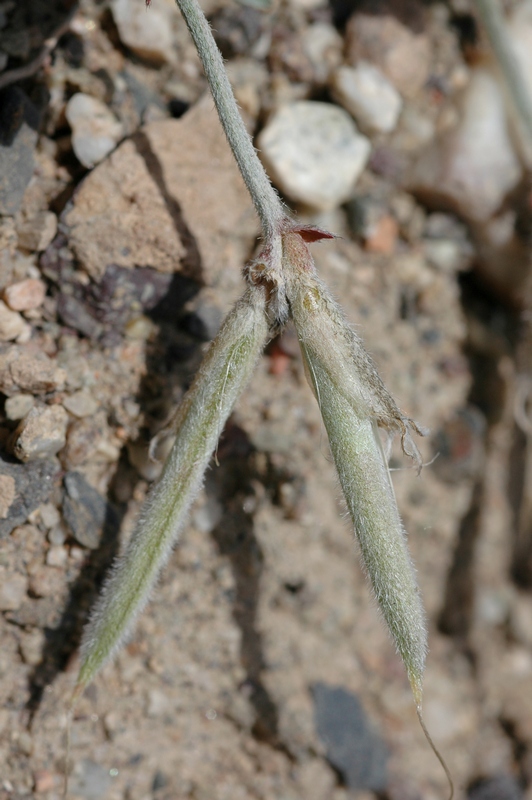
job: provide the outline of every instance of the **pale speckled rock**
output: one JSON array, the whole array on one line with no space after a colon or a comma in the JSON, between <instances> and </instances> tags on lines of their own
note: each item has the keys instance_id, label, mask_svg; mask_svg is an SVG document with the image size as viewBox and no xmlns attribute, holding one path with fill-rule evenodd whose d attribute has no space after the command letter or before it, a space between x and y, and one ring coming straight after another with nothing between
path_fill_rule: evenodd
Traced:
<instances>
[{"instance_id":1,"label":"pale speckled rock","mask_svg":"<svg viewBox=\"0 0 532 800\"><path fill-rule=\"evenodd\" d=\"M355 68L344 66L338 68L331 76L331 88L334 99L341 105L354 117L361 130L368 133L388 133L394 130L397 123L402 106L402 100L400 94L382 73L381 71L366 61L360 61Z\"/></svg>"},{"instance_id":2,"label":"pale speckled rock","mask_svg":"<svg viewBox=\"0 0 532 800\"><path fill-rule=\"evenodd\" d=\"M152 267L163 273L179 272L217 286L222 282L228 304L241 290L240 270L248 256L258 231L257 219L250 199L221 128L210 96L206 97L181 118L151 123L133 138L123 142L107 160L93 170L77 190L72 206L62 219L69 231L69 243L83 267L93 279L100 280L109 264L127 268L138 266Z\"/></svg>"},{"instance_id":3,"label":"pale speckled rock","mask_svg":"<svg viewBox=\"0 0 532 800\"><path fill-rule=\"evenodd\" d=\"M25 347L4 345L0 350L0 391L9 397L22 392L34 394L43 394L62 389L65 383L67 375L66 371L58 366L57 362L38 349L30 350L30 344Z\"/></svg>"},{"instance_id":4,"label":"pale speckled rock","mask_svg":"<svg viewBox=\"0 0 532 800\"><path fill-rule=\"evenodd\" d=\"M177 14L175 4L166 0L151 4L150 8L146 10L134 0L111 0L111 10L118 32L120 39L133 53L140 57L160 64L174 60L172 27L172 19L177 19Z\"/></svg>"},{"instance_id":5,"label":"pale speckled rock","mask_svg":"<svg viewBox=\"0 0 532 800\"><path fill-rule=\"evenodd\" d=\"M16 483L14 478L9 475L0 475L0 519L6 519L10 508L16 496Z\"/></svg>"},{"instance_id":6,"label":"pale speckled rock","mask_svg":"<svg viewBox=\"0 0 532 800\"><path fill-rule=\"evenodd\" d=\"M280 190L294 202L322 211L333 209L348 199L369 157L370 144L367 138L359 134L353 121L344 110L329 104L311 101L301 101L282 107L271 119L258 138L261 157L271 177Z\"/></svg>"},{"instance_id":7,"label":"pale speckled rock","mask_svg":"<svg viewBox=\"0 0 532 800\"><path fill-rule=\"evenodd\" d=\"M10 611L17 610L22 604L26 596L28 587L28 578L20 573L10 574L6 568L0 566L0 611Z\"/></svg>"},{"instance_id":8,"label":"pale speckled rock","mask_svg":"<svg viewBox=\"0 0 532 800\"><path fill-rule=\"evenodd\" d=\"M68 419L67 411L60 405L51 406L36 405L19 424L14 434L13 453L20 460L24 462L47 458L59 452L65 444Z\"/></svg>"},{"instance_id":9,"label":"pale speckled rock","mask_svg":"<svg viewBox=\"0 0 532 800\"><path fill-rule=\"evenodd\" d=\"M27 324L19 313L8 308L6 304L0 299L0 341L13 341L23 334L27 326Z\"/></svg>"},{"instance_id":10,"label":"pale speckled rock","mask_svg":"<svg viewBox=\"0 0 532 800\"><path fill-rule=\"evenodd\" d=\"M39 308L43 303L46 292L46 287L43 281L35 278L29 278L7 286L3 293L3 298L8 307L14 311L25 311Z\"/></svg>"},{"instance_id":11,"label":"pale speckled rock","mask_svg":"<svg viewBox=\"0 0 532 800\"><path fill-rule=\"evenodd\" d=\"M63 406L73 415L79 418L91 416L97 412L98 404L91 395L84 391L79 391L70 396L66 397L63 401Z\"/></svg>"},{"instance_id":12,"label":"pale speckled rock","mask_svg":"<svg viewBox=\"0 0 532 800\"><path fill-rule=\"evenodd\" d=\"M317 22L304 29L301 35L302 48L312 65L314 71L315 79L318 83L325 83L331 71L342 63L343 51L343 40L337 30L332 25L321 22Z\"/></svg>"},{"instance_id":13,"label":"pale speckled rock","mask_svg":"<svg viewBox=\"0 0 532 800\"><path fill-rule=\"evenodd\" d=\"M72 130L72 147L77 158L86 168L91 168L100 162L114 149L123 135L123 127L106 105L97 99L83 93L76 93L70 98L65 111L67 120Z\"/></svg>"},{"instance_id":14,"label":"pale speckled rock","mask_svg":"<svg viewBox=\"0 0 532 800\"><path fill-rule=\"evenodd\" d=\"M18 394L6 399L4 409L7 419L14 421L24 418L34 405L34 399L32 395L28 394Z\"/></svg>"},{"instance_id":15,"label":"pale speckled rock","mask_svg":"<svg viewBox=\"0 0 532 800\"><path fill-rule=\"evenodd\" d=\"M505 103L498 82L489 70L482 66L471 71L471 77L461 101L461 116L457 126L432 143L423 151L415 164L408 183L411 190L430 206L449 209L474 222L486 221L498 210L508 192L516 186L522 176L522 170L514 149L507 121Z\"/></svg>"},{"instance_id":16,"label":"pale speckled rock","mask_svg":"<svg viewBox=\"0 0 532 800\"><path fill-rule=\"evenodd\" d=\"M44 211L38 213L30 219L18 222L16 228L19 246L27 250L40 252L46 249L53 239L57 231L57 217L52 211Z\"/></svg>"},{"instance_id":17,"label":"pale speckled rock","mask_svg":"<svg viewBox=\"0 0 532 800\"><path fill-rule=\"evenodd\" d=\"M429 76L431 59L430 42L425 33L415 33L404 25L395 17L391 15L356 13L350 17L346 27L346 57L349 64L354 65L361 59L365 59L380 68L398 90L406 97L413 97L425 84Z\"/></svg>"}]
</instances>

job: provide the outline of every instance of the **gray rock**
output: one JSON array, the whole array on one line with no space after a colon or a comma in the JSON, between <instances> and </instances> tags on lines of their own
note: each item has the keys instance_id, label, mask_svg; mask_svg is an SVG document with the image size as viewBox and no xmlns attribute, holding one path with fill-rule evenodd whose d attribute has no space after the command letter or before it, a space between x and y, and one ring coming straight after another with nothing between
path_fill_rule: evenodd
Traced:
<instances>
[{"instance_id":1,"label":"gray rock","mask_svg":"<svg viewBox=\"0 0 532 800\"><path fill-rule=\"evenodd\" d=\"M29 394L17 394L7 399L5 403L4 409L6 416L9 420L16 421L23 419L28 414L35 402L33 396Z\"/></svg>"},{"instance_id":2,"label":"gray rock","mask_svg":"<svg viewBox=\"0 0 532 800\"><path fill-rule=\"evenodd\" d=\"M4 502L1 507L0 520L0 539L8 536L14 528L24 523L35 508L48 500L53 490L56 478L60 470L60 465L56 459L52 459L21 464L6 455L0 453L0 487L4 487L0 492Z\"/></svg>"},{"instance_id":3,"label":"gray rock","mask_svg":"<svg viewBox=\"0 0 532 800\"><path fill-rule=\"evenodd\" d=\"M84 759L75 766L69 784L71 794L85 799L83 800L101 800L106 794L111 784L111 779L109 770L88 759Z\"/></svg>"},{"instance_id":4,"label":"gray rock","mask_svg":"<svg viewBox=\"0 0 532 800\"><path fill-rule=\"evenodd\" d=\"M34 164L34 152L38 136L39 115L37 110L22 90L15 86L11 86L0 92L0 214L13 215L19 210L25 190L33 174Z\"/></svg>"},{"instance_id":5,"label":"gray rock","mask_svg":"<svg viewBox=\"0 0 532 800\"><path fill-rule=\"evenodd\" d=\"M258 140L261 156L270 175L280 190L295 202L323 211L331 210L348 199L369 157L370 147L369 140L359 134L353 120L344 110L330 104L311 101L299 101L283 107L276 113L261 133Z\"/></svg>"},{"instance_id":6,"label":"gray rock","mask_svg":"<svg viewBox=\"0 0 532 800\"><path fill-rule=\"evenodd\" d=\"M103 496L87 482L81 473L72 470L65 476L64 481L66 492L63 502L63 513L64 519L74 537L81 545L90 549L95 549L99 546L102 532L108 520L111 525L114 518L114 512Z\"/></svg>"},{"instance_id":7,"label":"gray rock","mask_svg":"<svg viewBox=\"0 0 532 800\"><path fill-rule=\"evenodd\" d=\"M371 133L388 133L394 130L397 123L402 106L402 100L398 91L379 70L368 62L360 61L355 68L343 66L334 71L331 77L331 87L333 96L354 118L364 132Z\"/></svg>"},{"instance_id":8,"label":"gray rock","mask_svg":"<svg viewBox=\"0 0 532 800\"><path fill-rule=\"evenodd\" d=\"M45 459L59 452L65 446L68 415L64 408L58 405L53 406L35 405L19 424L13 436L13 453L20 460L24 462L33 461L37 459Z\"/></svg>"},{"instance_id":9,"label":"gray rock","mask_svg":"<svg viewBox=\"0 0 532 800\"><path fill-rule=\"evenodd\" d=\"M468 792L468 800L522 800L525 794L513 776L506 775L501 775L481 781Z\"/></svg>"},{"instance_id":10,"label":"gray rock","mask_svg":"<svg viewBox=\"0 0 532 800\"><path fill-rule=\"evenodd\" d=\"M95 98L81 92L73 95L67 104L65 114L72 131L72 144L75 155L84 166L91 168L100 162L112 151L123 136L123 129L122 125L106 105Z\"/></svg>"},{"instance_id":11,"label":"gray rock","mask_svg":"<svg viewBox=\"0 0 532 800\"><path fill-rule=\"evenodd\" d=\"M79 391L63 400L63 405L70 413L79 418L83 418L88 416L92 416L98 410L98 404L91 395L84 391Z\"/></svg>"},{"instance_id":12,"label":"gray rock","mask_svg":"<svg viewBox=\"0 0 532 800\"><path fill-rule=\"evenodd\" d=\"M314 709L317 734L326 746L327 758L333 767L340 772L347 786L352 789L380 792L385 790L387 783L387 763L388 755L386 746L369 722L362 706L355 695L341 687L333 687L318 683L313 686Z\"/></svg>"}]
</instances>

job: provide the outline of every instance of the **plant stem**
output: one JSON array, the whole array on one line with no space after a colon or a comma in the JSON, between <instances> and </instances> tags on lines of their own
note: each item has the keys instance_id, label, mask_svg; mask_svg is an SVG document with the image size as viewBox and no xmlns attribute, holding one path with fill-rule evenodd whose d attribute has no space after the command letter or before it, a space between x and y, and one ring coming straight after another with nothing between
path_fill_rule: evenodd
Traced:
<instances>
[{"instance_id":1,"label":"plant stem","mask_svg":"<svg viewBox=\"0 0 532 800\"><path fill-rule=\"evenodd\" d=\"M522 69L517 57L508 32L506 21L502 13L498 0L475 0L476 7L485 29L492 49L496 58L514 111L521 126L525 139L523 144L528 168L532 167L532 98L527 85L524 79Z\"/></svg>"},{"instance_id":2,"label":"plant stem","mask_svg":"<svg viewBox=\"0 0 532 800\"><path fill-rule=\"evenodd\" d=\"M221 54L217 46L206 18L197 0L176 0L194 41L204 69L224 131L260 219L264 237L268 242L279 233L287 219L287 214L260 161L242 119L226 72Z\"/></svg>"}]
</instances>

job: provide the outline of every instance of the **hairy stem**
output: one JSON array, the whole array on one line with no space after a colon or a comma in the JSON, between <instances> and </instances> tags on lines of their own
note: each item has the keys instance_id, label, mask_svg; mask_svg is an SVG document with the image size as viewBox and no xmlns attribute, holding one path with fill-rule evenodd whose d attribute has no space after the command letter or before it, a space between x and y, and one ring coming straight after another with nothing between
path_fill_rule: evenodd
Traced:
<instances>
[{"instance_id":1,"label":"hairy stem","mask_svg":"<svg viewBox=\"0 0 532 800\"><path fill-rule=\"evenodd\" d=\"M220 119L232 151L261 221L264 239L269 240L279 233L288 216L260 161L242 119L226 72L221 54L217 46L206 18L197 0L176 0L191 34L202 63Z\"/></svg>"},{"instance_id":2,"label":"hairy stem","mask_svg":"<svg viewBox=\"0 0 532 800\"><path fill-rule=\"evenodd\" d=\"M532 168L532 98L524 78L523 73L508 33L507 25L499 4L498 0L475 0L475 4L487 34L492 49L496 57L509 98L525 138L523 145L528 168Z\"/></svg>"}]
</instances>

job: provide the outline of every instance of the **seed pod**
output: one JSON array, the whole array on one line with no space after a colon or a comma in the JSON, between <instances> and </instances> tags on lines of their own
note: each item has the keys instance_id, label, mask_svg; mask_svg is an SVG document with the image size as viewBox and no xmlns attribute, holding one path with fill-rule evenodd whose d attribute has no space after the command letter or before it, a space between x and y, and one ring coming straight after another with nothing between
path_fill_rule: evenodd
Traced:
<instances>
[{"instance_id":1,"label":"seed pod","mask_svg":"<svg viewBox=\"0 0 532 800\"><path fill-rule=\"evenodd\" d=\"M202 484L203 476L223 428L237 398L246 384L268 337L264 290L251 286L227 317L218 335L211 345L197 375L178 412L176 423L176 439L161 476L149 494L134 532L123 555L117 561L105 585L84 635L81 649L82 659L77 692L91 681L104 664L114 655L131 631L135 620L149 598L149 593L181 530L188 511Z\"/></svg>"},{"instance_id":2,"label":"seed pod","mask_svg":"<svg viewBox=\"0 0 532 800\"><path fill-rule=\"evenodd\" d=\"M378 429L379 425L391 431L399 430L405 439L412 423L402 414L385 388L359 338L350 328L326 288L316 277L310 255L305 256L299 242L290 242L285 250L287 259L293 267L286 267L287 280L286 289L291 312L299 338L308 378L319 403L342 488L360 546L363 562L381 610L406 668L416 702L420 706L427 639L422 605Z\"/></svg>"}]
</instances>

